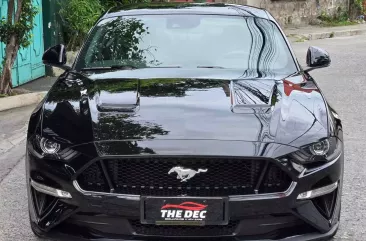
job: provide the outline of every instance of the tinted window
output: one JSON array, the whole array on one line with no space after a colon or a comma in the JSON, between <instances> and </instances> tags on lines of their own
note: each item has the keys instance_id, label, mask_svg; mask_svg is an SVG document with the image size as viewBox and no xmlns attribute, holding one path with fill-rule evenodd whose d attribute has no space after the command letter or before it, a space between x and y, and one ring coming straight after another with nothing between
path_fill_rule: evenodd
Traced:
<instances>
[{"instance_id":1,"label":"tinted window","mask_svg":"<svg viewBox=\"0 0 366 241\"><path fill-rule=\"evenodd\" d=\"M296 71L296 67L282 35L274 23L260 18L211 15L141 15L106 19L101 21L92 32L88 42L82 51L77 64L77 69L88 67L106 67L124 64L133 65L140 68L151 67L164 67L179 66L183 68L195 68L199 66L214 66L218 67L282 73L292 73Z\"/></svg>"}]
</instances>

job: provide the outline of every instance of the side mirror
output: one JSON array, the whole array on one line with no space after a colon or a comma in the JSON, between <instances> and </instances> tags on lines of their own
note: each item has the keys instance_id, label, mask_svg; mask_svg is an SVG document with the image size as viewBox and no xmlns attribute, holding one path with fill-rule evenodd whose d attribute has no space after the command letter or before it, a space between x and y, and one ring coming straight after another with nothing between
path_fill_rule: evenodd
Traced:
<instances>
[{"instance_id":1,"label":"side mirror","mask_svg":"<svg viewBox=\"0 0 366 241\"><path fill-rule=\"evenodd\" d=\"M311 46L308 50L306 60L307 66L309 67L306 71L308 72L314 69L327 67L330 66L331 62L330 56L329 55L326 51L322 49L317 47Z\"/></svg>"},{"instance_id":2,"label":"side mirror","mask_svg":"<svg viewBox=\"0 0 366 241\"><path fill-rule=\"evenodd\" d=\"M71 67L66 65L67 60L66 53L66 49L64 45L62 44L58 44L60 45L56 45L46 50L43 55L42 59L44 64L47 65L60 68L65 70L69 70L72 68Z\"/></svg>"}]
</instances>

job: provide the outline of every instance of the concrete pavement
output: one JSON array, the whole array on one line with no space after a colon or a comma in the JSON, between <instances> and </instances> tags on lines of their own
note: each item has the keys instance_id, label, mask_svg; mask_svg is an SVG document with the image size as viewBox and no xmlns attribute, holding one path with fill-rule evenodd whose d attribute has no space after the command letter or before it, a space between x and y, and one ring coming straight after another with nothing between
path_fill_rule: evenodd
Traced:
<instances>
[{"instance_id":1,"label":"concrete pavement","mask_svg":"<svg viewBox=\"0 0 366 241\"><path fill-rule=\"evenodd\" d=\"M14 146L20 143L25 138L27 127L29 117L36 105L31 105L25 107L13 109L12 110L2 111L0 115L0 154L2 154L8 150L7 146Z\"/></svg>"},{"instance_id":2,"label":"concrete pavement","mask_svg":"<svg viewBox=\"0 0 366 241\"><path fill-rule=\"evenodd\" d=\"M28 90L34 92L38 92L47 91L50 89L57 79L57 77L54 77L46 76L41 78L40 78L25 84L19 87L20 88Z\"/></svg>"},{"instance_id":3,"label":"concrete pavement","mask_svg":"<svg viewBox=\"0 0 366 241\"><path fill-rule=\"evenodd\" d=\"M32 105L24 107L1 112L0 117L0 183L5 177L24 156L25 150L25 141L27 132L28 120L31 113L35 107L35 105Z\"/></svg>"},{"instance_id":4,"label":"concrete pavement","mask_svg":"<svg viewBox=\"0 0 366 241\"><path fill-rule=\"evenodd\" d=\"M11 109L18 108L39 103L43 98L54 83L58 77L50 77L47 76L40 78L18 87L13 90L21 89L34 93L28 93L2 98L0 98L0 112Z\"/></svg>"},{"instance_id":5,"label":"concrete pavement","mask_svg":"<svg viewBox=\"0 0 366 241\"><path fill-rule=\"evenodd\" d=\"M342 210L342 218L340 229L337 235L338 239L345 240L353 240L362 241L366 240L366 204L366 196L365 192L366 188L366 162L363 160L366 155L366 138L364 130L366 129L366 76L363 62L366 57L366 40L365 36L355 36L351 37L346 37L326 39L293 44L295 51L300 62L305 63L305 57L308 46L313 45L323 48L329 52L332 59L332 65L328 68L316 70L311 73L320 86L327 99L330 103L337 111L341 117L344 128L345 150L345 171L343 191Z\"/></svg>"},{"instance_id":6,"label":"concrete pavement","mask_svg":"<svg viewBox=\"0 0 366 241\"><path fill-rule=\"evenodd\" d=\"M344 26L332 27L309 26L298 28L288 28L284 29L286 34L292 42L300 42L310 40L324 39L328 38L341 37L358 35L362 35L366 34L366 24L359 24L355 25Z\"/></svg>"},{"instance_id":7,"label":"concrete pavement","mask_svg":"<svg viewBox=\"0 0 366 241\"><path fill-rule=\"evenodd\" d=\"M0 183L0 221L0 241L16 241L20 240L35 241L42 241L32 234L28 220L27 199L25 179L24 175L25 169L24 161L18 163L11 173Z\"/></svg>"},{"instance_id":8,"label":"concrete pavement","mask_svg":"<svg viewBox=\"0 0 366 241\"><path fill-rule=\"evenodd\" d=\"M34 93L28 93L19 95L11 96L4 98L0 98L0 112L3 111L7 110L26 106L34 104L38 104L44 97L46 94L46 92L36 92Z\"/></svg>"}]
</instances>

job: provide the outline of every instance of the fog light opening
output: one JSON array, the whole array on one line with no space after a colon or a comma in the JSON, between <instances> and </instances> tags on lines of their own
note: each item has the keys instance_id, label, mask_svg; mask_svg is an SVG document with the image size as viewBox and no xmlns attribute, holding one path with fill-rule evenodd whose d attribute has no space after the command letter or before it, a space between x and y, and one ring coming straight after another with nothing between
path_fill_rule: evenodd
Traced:
<instances>
[{"instance_id":1,"label":"fog light opening","mask_svg":"<svg viewBox=\"0 0 366 241\"><path fill-rule=\"evenodd\" d=\"M70 193L65 191L50 187L39 183L32 180L31 181L31 186L37 191L46 194L56 197L63 198L71 199L72 197Z\"/></svg>"},{"instance_id":2,"label":"fog light opening","mask_svg":"<svg viewBox=\"0 0 366 241\"><path fill-rule=\"evenodd\" d=\"M313 204L314 204L317 209L323 216L329 220L333 217L334 211L336 205L337 195L337 189L332 192L328 194L312 199Z\"/></svg>"},{"instance_id":3,"label":"fog light opening","mask_svg":"<svg viewBox=\"0 0 366 241\"><path fill-rule=\"evenodd\" d=\"M334 191L338 186L338 182L319 188L315 189L305 192L299 194L297 198L299 200L303 200L310 199L328 194Z\"/></svg>"}]
</instances>

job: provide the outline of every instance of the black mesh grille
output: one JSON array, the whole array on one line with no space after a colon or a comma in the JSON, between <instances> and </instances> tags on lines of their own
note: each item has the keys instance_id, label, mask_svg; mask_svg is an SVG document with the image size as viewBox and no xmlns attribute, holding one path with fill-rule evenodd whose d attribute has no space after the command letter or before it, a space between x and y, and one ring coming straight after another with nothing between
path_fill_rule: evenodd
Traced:
<instances>
[{"instance_id":1,"label":"black mesh grille","mask_svg":"<svg viewBox=\"0 0 366 241\"><path fill-rule=\"evenodd\" d=\"M195 196L222 196L256 194L255 189L260 193L269 193L285 191L289 187L291 180L288 175L273 163L265 160L252 160L237 158L189 157L146 157L142 158L105 159L94 163L83 172L77 179L81 188L88 191L109 192L111 187L108 184L102 170L101 163L105 166L106 172L111 181L115 193L138 195L165 196L178 196L182 195ZM200 169L207 169L207 172L198 173L186 182L181 182L177 177L177 173L168 174L169 170L177 166L192 169L196 171Z\"/></svg>"},{"instance_id":2,"label":"black mesh grille","mask_svg":"<svg viewBox=\"0 0 366 241\"><path fill-rule=\"evenodd\" d=\"M137 235L163 236L193 236L197 237L198 236L229 236L234 235L236 229L240 221L230 221L228 225L219 226L217 225L195 226L167 226L149 225L141 224L139 220L130 220L130 224Z\"/></svg>"},{"instance_id":3,"label":"black mesh grille","mask_svg":"<svg viewBox=\"0 0 366 241\"><path fill-rule=\"evenodd\" d=\"M97 163L94 163L83 172L78 178L79 186L80 184L83 189L98 192L110 192L109 187L106 181L102 170L99 162L95 162Z\"/></svg>"},{"instance_id":4,"label":"black mesh grille","mask_svg":"<svg viewBox=\"0 0 366 241\"><path fill-rule=\"evenodd\" d=\"M264 193L269 193L285 191L288 188L291 181L288 175L284 172L277 166L273 164L269 165L267 174L263 181L263 185L261 186L260 191Z\"/></svg>"}]
</instances>

